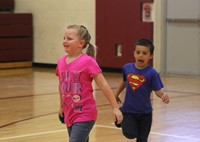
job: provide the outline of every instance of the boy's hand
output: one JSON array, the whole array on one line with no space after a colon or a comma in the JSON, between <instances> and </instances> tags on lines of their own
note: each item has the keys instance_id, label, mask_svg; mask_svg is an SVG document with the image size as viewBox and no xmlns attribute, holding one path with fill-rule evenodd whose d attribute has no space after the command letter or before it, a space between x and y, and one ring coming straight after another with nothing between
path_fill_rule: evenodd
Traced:
<instances>
[{"instance_id":1,"label":"boy's hand","mask_svg":"<svg viewBox=\"0 0 200 142\"><path fill-rule=\"evenodd\" d=\"M119 96L116 97L115 95L115 98L117 102L118 103L122 103L121 98L120 100Z\"/></svg>"},{"instance_id":2,"label":"boy's hand","mask_svg":"<svg viewBox=\"0 0 200 142\"><path fill-rule=\"evenodd\" d=\"M169 98L167 94L165 92L161 97L162 101L167 104L169 103Z\"/></svg>"}]
</instances>

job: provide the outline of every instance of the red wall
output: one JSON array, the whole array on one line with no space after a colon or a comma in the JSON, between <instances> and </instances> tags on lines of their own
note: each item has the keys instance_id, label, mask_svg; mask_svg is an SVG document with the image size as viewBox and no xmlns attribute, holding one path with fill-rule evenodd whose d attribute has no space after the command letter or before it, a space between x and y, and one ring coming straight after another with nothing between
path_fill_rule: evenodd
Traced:
<instances>
[{"instance_id":1,"label":"red wall","mask_svg":"<svg viewBox=\"0 0 200 142\"><path fill-rule=\"evenodd\" d=\"M143 2L152 2L152 0L96 0L96 44L98 49L97 54L97 61L101 67L114 68L120 68L126 63L134 61L133 56L133 52L134 44L138 39L143 38L147 38L153 40L153 22L142 22L142 6ZM122 56L118 57L116 54L116 50L115 45L120 43L122 46Z\"/></svg>"},{"instance_id":2,"label":"red wall","mask_svg":"<svg viewBox=\"0 0 200 142\"><path fill-rule=\"evenodd\" d=\"M25 61L32 61L33 55L33 31L32 18L32 14L28 13L19 14L9 13L0 13L0 63L3 62Z\"/></svg>"},{"instance_id":3,"label":"red wall","mask_svg":"<svg viewBox=\"0 0 200 142\"><path fill-rule=\"evenodd\" d=\"M14 0L0 0L0 11L13 11L14 9Z\"/></svg>"}]
</instances>

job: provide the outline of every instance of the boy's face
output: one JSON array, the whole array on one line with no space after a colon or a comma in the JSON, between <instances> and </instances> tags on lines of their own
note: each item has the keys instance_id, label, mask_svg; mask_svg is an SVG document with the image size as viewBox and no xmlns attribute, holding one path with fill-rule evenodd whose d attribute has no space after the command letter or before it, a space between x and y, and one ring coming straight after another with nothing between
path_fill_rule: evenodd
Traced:
<instances>
[{"instance_id":1,"label":"boy's face","mask_svg":"<svg viewBox=\"0 0 200 142\"><path fill-rule=\"evenodd\" d=\"M150 52L150 48L145 46L137 45L136 46L134 52L135 61L136 67L141 69L147 67L145 66L149 66L148 65L149 60L153 58L153 56Z\"/></svg>"}]
</instances>

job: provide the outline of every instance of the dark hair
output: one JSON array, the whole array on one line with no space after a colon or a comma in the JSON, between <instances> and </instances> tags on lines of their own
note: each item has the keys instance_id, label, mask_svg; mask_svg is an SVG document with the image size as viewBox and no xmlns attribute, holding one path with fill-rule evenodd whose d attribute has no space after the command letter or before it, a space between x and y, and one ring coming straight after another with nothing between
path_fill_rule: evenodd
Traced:
<instances>
[{"instance_id":1,"label":"dark hair","mask_svg":"<svg viewBox=\"0 0 200 142\"><path fill-rule=\"evenodd\" d=\"M135 45L139 45L148 47L150 49L150 53L153 54L154 50L154 46L152 42L150 40L146 39L139 39L136 43Z\"/></svg>"},{"instance_id":2,"label":"dark hair","mask_svg":"<svg viewBox=\"0 0 200 142\"><path fill-rule=\"evenodd\" d=\"M95 49L96 47L90 43L91 37L90 33L89 32L85 26L81 25L70 25L66 28L69 29L73 29L77 30L77 35L78 35L80 39L85 41L85 43L83 47L83 49L87 47L86 55L87 54L90 56L95 57L95 53L96 51Z\"/></svg>"}]
</instances>

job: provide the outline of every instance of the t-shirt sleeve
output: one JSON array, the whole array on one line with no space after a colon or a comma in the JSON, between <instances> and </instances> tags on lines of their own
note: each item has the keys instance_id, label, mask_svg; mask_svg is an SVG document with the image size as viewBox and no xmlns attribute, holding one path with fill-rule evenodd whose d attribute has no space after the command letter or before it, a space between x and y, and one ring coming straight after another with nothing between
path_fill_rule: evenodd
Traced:
<instances>
[{"instance_id":1,"label":"t-shirt sleeve","mask_svg":"<svg viewBox=\"0 0 200 142\"><path fill-rule=\"evenodd\" d=\"M90 77L94 78L98 73L102 72L101 68L100 68L95 59L91 59L88 63L88 68Z\"/></svg>"},{"instance_id":2,"label":"t-shirt sleeve","mask_svg":"<svg viewBox=\"0 0 200 142\"><path fill-rule=\"evenodd\" d=\"M59 66L58 68L60 60L61 59L58 59L56 68L55 73L56 76L59 76Z\"/></svg>"},{"instance_id":3,"label":"t-shirt sleeve","mask_svg":"<svg viewBox=\"0 0 200 142\"><path fill-rule=\"evenodd\" d=\"M125 64L122 68L122 73L123 81L126 81L127 77L125 70Z\"/></svg>"},{"instance_id":4,"label":"t-shirt sleeve","mask_svg":"<svg viewBox=\"0 0 200 142\"><path fill-rule=\"evenodd\" d=\"M59 77L60 75L60 66L62 65L63 61L63 59L64 61L66 57L64 56L62 57L60 57L57 61L57 65L55 71L55 75Z\"/></svg>"},{"instance_id":5,"label":"t-shirt sleeve","mask_svg":"<svg viewBox=\"0 0 200 142\"><path fill-rule=\"evenodd\" d=\"M56 66L55 75L58 76L59 76L58 65Z\"/></svg>"},{"instance_id":6,"label":"t-shirt sleeve","mask_svg":"<svg viewBox=\"0 0 200 142\"><path fill-rule=\"evenodd\" d=\"M159 90L164 87L164 86L161 80L160 76L158 72L154 71L154 73L152 81L152 89L155 91Z\"/></svg>"}]
</instances>

